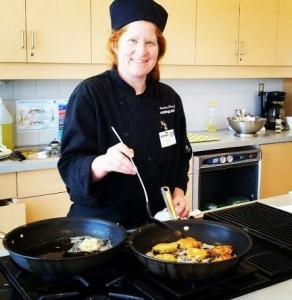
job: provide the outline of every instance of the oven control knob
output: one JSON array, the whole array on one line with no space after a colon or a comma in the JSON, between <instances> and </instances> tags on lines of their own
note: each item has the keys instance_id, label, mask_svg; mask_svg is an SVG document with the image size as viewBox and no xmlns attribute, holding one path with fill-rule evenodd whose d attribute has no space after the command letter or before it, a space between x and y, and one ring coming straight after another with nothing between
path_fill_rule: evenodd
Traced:
<instances>
[{"instance_id":1,"label":"oven control knob","mask_svg":"<svg viewBox=\"0 0 292 300\"><path fill-rule=\"evenodd\" d=\"M226 163L226 157L225 156L221 156L220 159L220 163L223 163L221 164Z\"/></svg>"},{"instance_id":2,"label":"oven control knob","mask_svg":"<svg viewBox=\"0 0 292 300\"><path fill-rule=\"evenodd\" d=\"M228 155L227 158L227 162L229 163L233 162L233 156L232 155Z\"/></svg>"}]
</instances>

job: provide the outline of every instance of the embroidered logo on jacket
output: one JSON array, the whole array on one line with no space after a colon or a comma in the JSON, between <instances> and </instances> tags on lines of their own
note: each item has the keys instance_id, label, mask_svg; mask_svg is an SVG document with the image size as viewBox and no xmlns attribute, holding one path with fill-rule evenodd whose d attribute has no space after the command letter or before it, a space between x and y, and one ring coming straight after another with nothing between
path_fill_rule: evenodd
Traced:
<instances>
[{"instance_id":1,"label":"embroidered logo on jacket","mask_svg":"<svg viewBox=\"0 0 292 300\"><path fill-rule=\"evenodd\" d=\"M163 114L170 114L175 112L175 105L167 105L169 106L164 106L160 107L160 112L161 116Z\"/></svg>"}]
</instances>

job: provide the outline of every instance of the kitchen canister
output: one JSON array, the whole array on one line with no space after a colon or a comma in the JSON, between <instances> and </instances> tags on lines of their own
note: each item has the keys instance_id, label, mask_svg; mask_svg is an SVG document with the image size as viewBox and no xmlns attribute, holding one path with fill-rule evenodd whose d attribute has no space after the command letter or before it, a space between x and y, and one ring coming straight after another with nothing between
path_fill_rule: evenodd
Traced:
<instances>
[{"instance_id":1,"label":"kitchen canister","mask_svg":"<svg viewBox=\"0 0 292 300\"><path fill-rule=\"evenodd\" d=\"M0 98L0 144L1 144L5 145L8 149L12 149L14 148L13 137L13 119L10 113L4 104L2 98Z\"/></svg>"}]
</instances>

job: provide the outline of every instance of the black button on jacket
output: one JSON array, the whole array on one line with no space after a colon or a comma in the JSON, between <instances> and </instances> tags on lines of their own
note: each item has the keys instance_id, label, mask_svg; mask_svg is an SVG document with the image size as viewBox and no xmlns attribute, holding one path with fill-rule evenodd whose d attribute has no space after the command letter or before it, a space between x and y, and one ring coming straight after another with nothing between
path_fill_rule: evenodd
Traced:
<instances>
[{"instance_id":1,"label":"black button on jacket","mask_svg":"<svg viewBox=\"0 0 292 300\"><path fill-rule=\"evenodd\" d=\"M136 95L134 89L121 79L115 70L111 70L85 80L77 86L70 97L67 108L61 144L61 155L58 165L60 174L66 185L73 203L68 216L79 216L103 218L120 223L125 226L139 224L147 221L147 217L144 193L137 176L112 172L97 183L91 183L91 164L95 157L106 153L107 149L119 142L111 128L114 127L126 145L134 150L134 161L144 182L147 191L153 214L165 207L160 190L161 186L169 186L172 192L176 186L186 191L188 179L187 173L192 152L186 134L186 121L180 97L171 87L160 82L151 79L147 81L146 91L140 95ZM159 137L159 132L174 129L176 144L162 149Z\"/></svg>"}]
</instances>

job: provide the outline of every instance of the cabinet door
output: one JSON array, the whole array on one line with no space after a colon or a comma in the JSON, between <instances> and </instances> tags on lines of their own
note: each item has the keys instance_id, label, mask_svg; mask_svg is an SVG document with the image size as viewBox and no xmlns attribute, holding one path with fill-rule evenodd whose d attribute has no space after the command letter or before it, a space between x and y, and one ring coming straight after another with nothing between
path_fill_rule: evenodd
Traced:
<instances>
[{"instance_id":1,"label":"cabinet door","mask_svg":"<svg viewBox=\"0 0 292 300\"><path fill-rule=\"evenodd\" d=\"M25 204L26 210L26 222L28 223L40 220L66 216L69 210L72 203L67 193L55 193L57 194L39 196L37 197L30 197L22 199L19 199L19 203Z\"/></svg>"},{"instance_id":2,"label":"cabinet door","mask_svg":"<svg viewBox=\"0 0 292 300\"><path fill-rule=\"evenodd\" d=\"M275 65L276 46L277 36L277 24L278 0L241 0L240 5L240 14L239 37L239 58L238 65Z\"/></svg>"},{"instance_id":3,"label":"cabinet door","mask_svg":"<svg viewBox=\"0 0 292 300\"><path fill-rule=\"evenodd\" d=\"M26 62L26 45L25 10L25 0L0 0L0 18L1 22L0 31L0 62Z\"/></svg>"},{"instance_id":4,"label":"cabinet door","mask_svg":"<svg viewBox=\"0 0 292 300\"><path fill-rule=\"evenodd\" d=\"M216 1L212 0L197 0L198 3L197 8L197 22L196 45L196 65L237 65L238 29L239 7L239 0L220 0Z\"/></svg>"},{"instance_id":5,"label":"cabinet door","mask_svg":"<svg viewBox=\"0 0 292 300\"><path fill-rule=\"evenodd\" d=\"M16 174L17 173L6 173L4 174L0 174L0 200L3 199L7 199L16 198L17 196Z\"/></svg>"},{"instance_id":6,"label":"cabinet door","mask_svg":"<svg viewBox=\"0 0 292 300\"><path fill-rule=\"evenodd\" d=\"M202 65L275 65L277 30L277 18L278 0L220 0L216 1L212 0L198 0L197 13L197 17L196 52L196 65Z\"/></svg>"},{"instance_id":7,"label":"cabinet door","mask_svg":"<svg viewBox=\"0 0 292 300\"><path fill-rule=\"evenodd\" d=\"M238 43L238 31L239 9L239 0L197 0L197 21L196 44L196 65L237 65Z\"/></svg>"},{"instance_id":8,"label":"cabinet door","mask_svg":"<svg viewBox=\"0 0 292 300\"><path fill-rule=\"evenodd\" d=\"M91 63L90 10L90 0L26 0L27 28L28 52L28 62L57 63Z\"/></svg>"},{"instance_id":9,"label":"cabinet door","mask_svg":"<svg viewBox=\"0 0 292 300\"><path fill-rule=\"evenodd\" d=\"M111 24L109 11L109 7L113 0L91 0L91 21L92 43L92 63L109 63L110 61L108 55L107 45L107 41L111 34Z\"/></svg>"},{"instance_id":10,"label":"cabinet door","mask_svg":"<svg viewBox=\"0 0 292 300\"><path fill-rule=\"evenodd\" d=\"M20 172L17 173L18 197L21 198L41 195L58 193L66 191L66 187L59 174L57 169L46 169L42 170L36 170Z\"/></svg>"},{"instance_id":11,"label":"cabinet door","mask_svg":"<svg viewBox=\"0 0 292 300\"><path fill-rule=\"evenodd\" d=\"M285 66L292 65L292 0L279 0L278 24L278 34L277 45L276 64Z\"/></svg>"},{"instance_id":12,"label":"cabinet door","mask_svg":"<svg viewBox=\"0 0 292 300\"><path fill-rule=\"evenodd\" d=\"M166 39L167 44L166 53L163 59L162 58L162 63L168 65L194 65L195 61L195 46L196 24L196 0L182 0L178 2L177 1L161 0L155 1L160 4L165 8L168 13L168 20L164 31L164 35Z\"/></svg>"},{"instance_id":13,"label":"cabinet door","mask_svg":"<svg viewBox=\"0 0 292 300\"><path fill-rule=\"evenodd\" d=\"M291 170L292 162L292 142L288 142L286 143L282 143L263 145L260 147L262 152L261 175L260 198L266 198L286 194L290 191L292 191L292 174Z\"/></svg>"}]
</instances>

